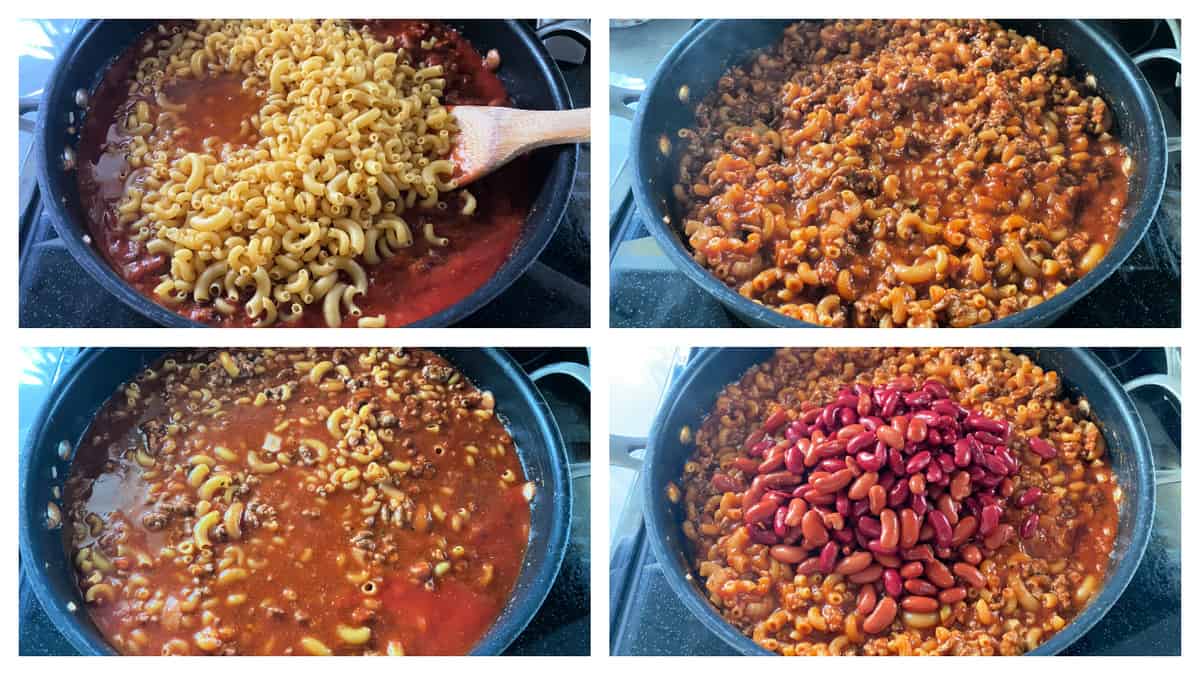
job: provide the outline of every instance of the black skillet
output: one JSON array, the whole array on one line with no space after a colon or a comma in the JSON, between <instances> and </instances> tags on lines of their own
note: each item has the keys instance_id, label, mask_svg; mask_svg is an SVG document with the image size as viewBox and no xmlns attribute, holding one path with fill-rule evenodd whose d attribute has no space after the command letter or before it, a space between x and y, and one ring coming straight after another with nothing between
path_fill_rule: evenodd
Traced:
<instances>
[{"instance_id":1,"label":"black skillet","mask_svg":"<svg viewBox=\"0 0 1200 675\"><path fill-rule=\"evenodd\" d=\"M660 152L660 138L676 139L677 130L694 125L693 105L707 94L730 66L749 60L753 53L777 42L790 20L706 20L695 25L666 55L639 100L632 132L633 193L646 225L668 257L694 283L751 326L812 327L810 323L791 318L738 294L694 261L681 237L681 214L671 191L677 177L678 158ZM1049 325L1112 274L1137 246L1157 211L1166 180L1167 144L1161 113L1145 77L1116 42L1090 22L1081 20L1002 20L1002 24L1054 48L1062 48L1075 75L1093 74L1102 97L1112 109L1114 134L1125 144L1134 161L1125 216L1121 224L1123 234L1096 268L1055 297L1035 307L989 323L987 327L1041 327ZM690 88L690 104L680 103L678 92L684 84Z\"/></svg>"},{"instance_id":2,"label":"black skillet","mask_svg":"<svg viewBox=\"0 0 1200 675\"><path fill-rule=\"evenodd\" d=\"M50 392L23 451L19 476L20 559L34 592L52 623L82 655L115 655L88 616L64 544L62 530L47 527L47 509L68 475L74 448L82 438L99 408L120 386L162 356L168 349L92 349L80 354ZM501 417L514 439L526 476L538 486L532 506L529 539L522 570L505 608L491 628L470 652L474 655L500 654L521 632L537 612L555 580L567 548L573 504L567 454L557 424L533 382L505 351L494 349L436 349L480 388L493 391Z\"/></svg>"},{"instance_id":3,"label":"black skillet","mask_svg":"<svg viewBox=\"0 0 1200 675\"><path fill-rule=\"evenodd\" d=\"M48 215L68 250L99 285L130 307L159 325L177 327L201 326L142 295L117 275L87 238L86 216L79 199L75 170L64 168L64 157L73 157L79 142L80 116L85 110L76 101L77 91L94 92L105 72L156 21L148 20L94 20L81 27L61 56L40 100L33 153L39 167L38 180ZM565 213L578 161L578 147L569 145L541 149L530 156L528 183L536 189L529 214L511 255L488 282L458 303L434 315L408 325L415 327L446 326L464 319L497 296L521 276L543 250ZM532 30L519 20L448 20L482 54L495 47L503 57L499 75L517 109L570 109L573 104L559 69Z\"/></svg>"},{"instance_id":4,"label":"black skillet","mask_svg":"<svg viewBox=\"0 0 1200 675\"><path fill-rule=\"evenodd\" d=\"M650 431L643 468L643 510L649 542L668 582L683 603L710 631L747 656L771 654L724 620L711 605L695 571L688 562L692 555L681 529L682 509L665 498L667 482L679 482L684 464L695 448L680 442L680 428L687 424L694 429L714 406L717 395L724 386L739 379L748 368L772 357L773 349L705 349L692 358L664 398ZM1057 371L1071 397L1085 395L1107 441L1112 468L1125 494L1119 517L1119 530L1104 587L1078 616L1030 654L1049 655L1060 653L1094 626L1119 598L1136 571L1149 539L1154 516L1156 483L1151 448L1143 423L1129 396L1107 368L1091 352L1081 349L1020 349L1043 368Z\"/></svg>"}]
</instances>

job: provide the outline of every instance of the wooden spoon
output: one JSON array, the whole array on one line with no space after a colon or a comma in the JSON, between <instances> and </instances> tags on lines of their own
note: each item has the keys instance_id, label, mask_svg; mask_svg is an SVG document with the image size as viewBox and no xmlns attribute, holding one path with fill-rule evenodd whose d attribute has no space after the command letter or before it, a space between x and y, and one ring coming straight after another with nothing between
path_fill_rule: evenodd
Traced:
<instances>
[{"instance_id":1,"label":"wooden spoon","mask_svg":"<svg viewBox=\"0 0 1200 675\"><path fill-rule=\"evenodd\" d=\"M590 108L561 111L533 111L491 106L472 106L460 105L451 109L459 129L454 138L452 156L461 173L456 179L459 186L467 185L503 166L517 156L542 147L559 144L587 142L590 138Z\"/></svg>"}]
</instances>

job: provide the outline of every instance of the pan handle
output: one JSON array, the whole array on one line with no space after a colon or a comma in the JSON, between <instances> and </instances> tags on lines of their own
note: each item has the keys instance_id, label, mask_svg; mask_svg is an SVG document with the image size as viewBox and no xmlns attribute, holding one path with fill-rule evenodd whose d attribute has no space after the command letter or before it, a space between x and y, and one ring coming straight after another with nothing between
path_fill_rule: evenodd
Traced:
<instances>
[{"instance_id":1,"label":"pan handle","mask_svg":"<svg viewBox=\"0 0 1200 675\"><path fill-rule=\"evenodd\" d=\"M636 456L632 453L646 448L648 444L648 439L644 437L610 434L610 463L614 465L640 472L644 464L644 458Z\"/></svg>"},{"instance_id":2,"label":"pan handle","mask_svg":"<svg viewBox=\"0 0 1200 675\"><path fill-rule=\"evenodd\" d=\"M590 369L587 365L566 361L549 364L537 369L528 375L535 384L546 377L553 375L565 375L574 379L586 388L590 394L591 389L590 382ZM590 461L571 462L569 470L571 479L591 476Z\"/></svg>"},{"instance_id":3,"label":"pan handle","mask_svg":"<svg viewBox=\"0 0 1200 675\"><path fill-rule=\"evenodd\" d=\"M1147 62L1162 59L1171 61L1182 67L1181 42L1180 30L1177 21L1172 19L1166 19L1165 21L1171 33L1176 46L1175 48L1162 48L1147 51L1132 57L1133 63L1140 68ZM1168 136L1167 141L1167 148L1169 153L1180 152L1182 148L1180 136ZM1178 79L1176 83L1178 87Z\"/></svg>"},{"instance_id":4,"label":"pan handle","mask_svg":"<svg viewBox=\"0 0 1200 675\"><path fill-rule=\"evenodd\" d=\"M1143 387L1154 386L1162 389L1171 395L1182 410L1181 381L1178 368L1169 366L1168 372L1141 376L1126 382L1122 385L1126 392L1130 393ZM1156 466L1154 471L1156 485L1177 484L1181 482L1181 468L1160 468ZM1179 350L1168 348L1167 352L1169 363L1178 366Z\"/></svg>"},{"instance_id":5,"label":"pan handle","mask_svg":"<svg viewBox=\"0 0 1200 675\"><path fill-rule=\"evenodd\" d=\"M37 124L32 120L25 119L24 116L28 113L35 112L39 109L41 96L37 95L19 97L19 127L20 131L34 133Z\"/></svg>"},{"instance_id":6,"label":"pan handle","mask_svg":"<svg viewBox=\"0 0 1200 675\"><path fill-rule=\"evenodd\" d=\"M633 120L636 109L629 106L638 101L645 90L645 83L637 80L624 79L623 84L610 84L610 113L628 120Z\"/></svg>"}]
</instances>

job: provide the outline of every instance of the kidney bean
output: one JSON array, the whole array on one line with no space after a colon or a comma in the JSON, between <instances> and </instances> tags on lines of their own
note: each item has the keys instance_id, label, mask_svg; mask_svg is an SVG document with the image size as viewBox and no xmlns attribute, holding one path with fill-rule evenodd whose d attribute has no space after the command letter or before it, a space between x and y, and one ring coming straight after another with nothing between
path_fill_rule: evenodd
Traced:
<instances>
[{"instance_id":1,"label":"kidney bean","mask_svg":"<svg viewBox=\"0 0 1200 675\"><path fill-rule=\"evenodd\" d=\"M815 445L814 449L821 459L836 457L844 454L846 446L846 442L836 439L827 440Z\"/></svg>"},{"instance_id":2,"label":"kidney bean","mask_svg":"<svg viewBox=\"0 0 1200 675\"><path fill-rule=\"evenodd\" d=\"M846 441L845 451L849 454L857 455L859 453L871 449L877 441L875 432L868 431L861 425L855 425L861 427L862 431Z\"/></svg>"},{"instance_id":3,"label":"kidney bean","mask_svg":"<svg viewBox=\"0 0 1200 675\"><path fill-rule=\"evenodd\" d=\"M908 579L903 583L904 590L916 595L931 596L935 596L939 590L929 582L922 579L912 578L914 579Z\"/></svg>"},{"instance_id":4,"label":"kidney bean","mask_svg":"<svg viewBox=\"0 0 1200 675\"><path fill-rule=\"evenodd\" d=\"M992 533L999 524L999 521L1002 514L1002 509L998 504L992 503L986 505L981 508L980 514L979 535L986 537Z\"/></svg>"},{"instance_id":5,"label":"kidney bean","mask_svg":"<svg viewBox=\"0 0 1200 675\"><path fill-rule=\"evenodd\" d=\"M997 490L1000 495L1005 498L1011 497L1015 490L1015 485L1011 478L1005 478L1000 483Z\"/></svg>"},{"instance_id":6,"label":"kidney bean","mask_svg":"<svg viewBox=\"0 0 1200 675\"><path fill-rule=\"evenodd\" d=\"M926 480L925 476L919 473L913 473L908 479L910 493L917 494L925 494L926 490Z\"/></svg>"},{"instance_id":7,"label":"kidney bean","mask_svg":"<svg viewBox=\"0 0 1200 675\"><path fill-rule=\"evenodd\" d=\"M859 501L866 498L870 489L878 483L878 473L874 471L866 471L856 479L850 487L847 493L847 497L851 500Z\"/></svg>"},{"instance_id":8,"label":"kidney bean","mask_svg":"<svg viewBox=\"0 0 1200 675\"><path fill-rule=\"evenodd\" d=\"M1039 437L1031 437L1028 439L1029 449L1043 459L1052 459L1056 457L1058 452L1054 445Z\"/></svg>"},{"instance_id":9,"label":"kidney bean","mask_svg":"<svg viewBox=\"0 0 1200 675\"><path fill-rule=\"evenodd\" d=\"M855 409L859 417L864 417L870 414L872 410L872 401L870 395L866 391L858 392L858 400Z\"/></svg>"},{"instance_id":10,"label":"kidney bean","mask_svg":"<svg viewBox=\"0 0 1200 675\"><path fill-rule=\"evenodd\" d=\"M784 452L775 452L773 450L768 452L763 461L758 465L757 472L760 474L767 474L775 472L784 467L785 461Z\"/></svg>"},{"instance_id":11,"label":"kidney bean","mask_svg":"<svg viewBox=\"0 0 1200 675\"><path fill-rule=\"evenodd\" d=\"M786 505L778 508L775 512L773 518L773 530L776 535L782 539L786 537L790 528L786 523L786 519L788 508Z\"/></svg>"},{"instance_id":12,"label":"kidney bean","mask_svg":"<svg viewBox=\"0 0 1200 675\"><path fill-rule=\"evenodd\" d=\"M969 515L961 518L955 527L952 539L952 545L960 545L968 540L975 535L978 527L978 519L974 516Z\"/></svg>"},{"instance_id":13,"label":"kidney bean","mask_svg":"<svg viewBox=\"0 0 1200 675\"><path fill-rule=\"evenodd\" d=\"M772 434L784 425L788 420L788 409L782 408L772 413L764 422L762 429L765 434Z\"/></svg>"},{"instance_id":14,"label":"kidney bean","mask_svg":"<svg viewBox=\"0 0 1200 675\"><path fill-rule=\"evenodd\" d=\"M904 550L903 555L905 560L913 560L926 561L933 560L934 556L932 548L927 544L921 544L910 549Z\"/></svg>"},{"instance_id":15,"label":"kidney bean","mask_svg":"<svg viewBox=\"0 0 1200 675\"><path fill-rule=\"evenodd\" d=\"M840 428L834 436L838 440L844 441L848 443L852 438L865 432L865 428L861 423L855 422Z\"/></svg>"},{"instance_id":16,"label":"kidney bean","mask_svg":"<svg viewBox=\"0 0 1200 675\"><path fill-rule=\"evenodd\" d=\"M925 420L921 418L915 417L909 420L906 437L910 443L921 443L925 441L928 433L928 426Z\"/></svg>"},{"instance_id":17,"label":"kidney bean","mask_svg":"<svg viewBox=\"0 0 1200 675\"><path fill-rule=\"evenodd\" d=\"M924 573L924 563L920 561L911 561L913 562L906 563L899 568L899 573L902 578L907 579L921 577Z\"/></svg>"},{"instance_id":18,"label":"kidney bean","mask_svg":"<svg viewBox=\"0 0 1200 675\"><path fill-rule=\"evenodd\" d=\"M939 601L943 604L949 605L961 601L965 599L968 591L960 585L940 591L938 595Z\"/></svg>"},{"instance_id":19,"label":"kidney bean","mask_svg":"<svg viewBox=\"0 0 1200 675\"><path fill-rule=\"evenodd\" d=\"M762 475L762 484L769 489L783 489L790 490L795 486L803 482L803 478L785 470Z\"/></svg>"},{"instance_id":20,"label":"kidney bean","mask_svg":"<svg viewBox=\"0 0 1200 675\"><path fill-rule=\"evenodd\" d=\"M868 497L869 509L873 514L878 515L888 503L887 493L882 485L878 484L868 490Z\"/></svg>"},{"instance_id":21,"label":"kidney bean","mask_svg":"<svg viewBox=\"0 0 1200 675\"><path fill-rule=\"evenodd\" d=\"M902 565L903 562L900 557L894 553L880 552L872 551L874 559L883 567L886 568L899 569ZM869 545L867 549L871 549Z\"/></svg>"},{"instance_id":22,"label":"kidney bean","mask_svg":"<svg viewBox=\"0 0 1200 675\"><path fill-rule=\"evenodd\" d=\"M889 628L895 619L898 608L896 601L893 597L886 597L879 600L873 612L872 611L863 622L862 627L865 633L874 634L880 633Z\"/></svg>"},{"instance_id":23,"label":"kidney bean","mask_svg":"<svg viewBox=\"0 0 1200 675\"><path fill-rule=\"evenodd\" d=\"M745 473L750 474L757 473L759 462L747 457L738 456L732 462L733 467Z\"/></svg>"},{"instance_id":24,"label":"kidney bean","mask_svg":"<svg viewBox=\"0 0 1200 675\"><path fill-rule=\"evenodd\" d=\"M880 426L876 431L877 439L891 448L900 449L904 447L904 439L900 432L891 426Z\"/></svg>"},{"instance_id":25,"label":"kidney bean","mask_svg":"<svg viewBox=\"0 0 1200 675\"><path fill-rule=\"evenodd\" d=\"M881 556L893 554L895 553L895 549L886 547L878 540L872 540L867 543L867 549L873 553L878 558Z\"/></svg>"},{"instance_id":26,"label":"kidney bean","mask_svg":"<svg viewBox=\"0 0 1200 675\"><path fill-rule=\"evenodd\" d=\"M939 602L935 598L916 595L909 595L904 598L900 604L903 609L910 612L925 614L935 612L939 609Z\"/></svg>"},{"instance_id":27,"label":"kidney bean","mask_svg":"<svg viewBox=\"0 0 1200 675\"><path fill-rule=\"evenodd\" d=\"M860 588L857 596L856 605L856 609L860 616L867 616L874 610L877 600L877 594L874 585L865 585Z\"/></svg>"},{"instance_id":28,"label":"kidney bean","mask_svg":"<svg viewBox=\"0 0 1200 675\"><path fill-rule=\"evenodd\" d=\"M972 435L980 442L990 446L1001 446L1005 441L1000 436L986 431L975 431Z\"/></svg>"},{"instance_id":29,"label":"kidney bean","mask_svg":"<svg viewBox=\"0 0 1200 675\"><path fill-rule=\"evenodd\" d=\"M1014 533L1014 528L1010 525L1006 523L1002 523L989 535L984 538L984 545L988 548L994 550L999 548L1009 541Z\"/></svg>"},{"instance_id":30,"label":"kidney bean","mask_svg":"<svg viewBox=\"0 0 1200 675\"><path fill-rule=\"evenodd\" d=\"M968 466L971 462L972 455L970 442L966 439L959 439L954 445L954 464L960 468Z\"/></svg>"},{"instance_id":31,"label":"kidney bean","mask_svg":"<svg viewBox=\"0 0 1200 675\"><path fill-rule=\"evenodd\" d=\"M1036 487L1030 487L1017 499L1017 505L1020 507L1028 507L1035 504L1040 500L1042 493L1041 489Z\"/></svg>"},{"instance_id":32,"label":"kidney bean","mask_svg":"<svg viewBox=\"0 0 1200 675\"><path fill-rule=\"evenodd\" d=\"M795 569L795 574L800 575L809 575L814 574L820 571L820 561L818 557L809 557L797 565Z\"/></svg>"},{"instance_id":33,"label":"kidney bean","mask_svg":"<svg viewBox=\"0 0 1200 675\"><path fill-rule=\"evenodd\" d=\"M829 506L834 504L836 499L835 494L825 494L818 492L815 490L811 490L810 492L806 493L805 498L809 503L811 505Z\"/></svg>"},{"instance_id":34,"label":"kidney bean","mask_svg":"<svg viewBox=\"0 0 1200 675\"><path fill-rule=\"evenodd\" d=\"M924 517L928 508L926 496L917 493L910 498L910 506L916 515L920 518Z\"/></svg>"},{"instance_id":35,"label":"kidney bean","mask_svg":"<svg viewBox=\"0 0 1200 675\"><path fill-rule=\"evenodd\" d=\"M969 473L965 471L957 471L952 477L949 484L949 493L952 498L956 500L962 500L971 494L971 477Z\"/></svg>"},{"instance_id":36,"label":"kidney bean","mask_svg":"<svg viewBox=\"0 0 1200 675\"><path fill-rule=\"evenodd\" d=\"M784 523L790 528L794 528L800 526L803 517L807 510L807 504L803 498L794 498L788 503L784 519Z\"/></svg>"},{"instance_id":37,"label":"kidney bean","mask_svg":"<svg viewBox=\"0 0 1200 675\"><path fill-rule=\"evenodd\" d=\"M954 579L951 571L941 560L935 559L925 563L925 578L926 578L941 589L946 589L954 586Z\"/></svg>"},{"instance_id":38,"label":"kidney bean","mask_svg":"<svg viewBox=\"0 0 1200 675\"><path fill-rule=\"evenodd\" d=\"M774 545L779 543L779 538L771 531L758 526L754 526L749 529L750 539L755 543L769 545Z\"/></svg>"},{"instance_id":39,"label":"kidney bean","mask_svg":"<svg viewBox=\"0 0 1200 675\"><path fill-rule=\"evenodd\" d=\"M1028 516L1023 522L1020 528L1020 534L1022 538L1027 539L1032 538L1037 529L1039 521L1039 515L1035 513Z\"/></svg>"},{"instance_id":40,"label":"kidney bean","mask_svg":"<svg viewBox=\"0 0 1200 675\"><path fill-rule=\"evenodd\" d=\"M842 426L853 424L857 422L858 418L857 411L853 408L842 408L839 413L839 421Z\"/></svg>"},{"instance_id":41,"label":"kidney bean","mask_svg":"<svg viewBox=\"0 0 1200 675\"><path fill-rule=\"evenodd\" d=\"M819 555L819 569L824 574L832 573L835 568L839 547L837 543L830 541L823 546Z\"/></svg>"},{"instance_id":42,"label":"kidney bean","mask_svg":"<svg viewBox=\"0 0 1200 675\"><path fill-rule=\"evenodd\" d=\"M770 548L769 552L772 557L780 562L787 564L797 564L809 558L807 550L799 546L781 545L775 545Z\"/></svg>"},{"instance_id":43,"label":"kidney bean","mask_svg":"<svg viewBox=\"0 0 1200 675\"><path fill-rule=\"evenodd\" d=\"M983 558L982 553L978 546L971 544L963 545L959 550L959 554L963 561L969 564L977 566L981 563Z\"/></svg>"},{"instance_id":44,"label":"kidney bean","mask_svg":"<svg viewBox=\"0 0 1200 675\"><path fill-rule=\"evenodd\" d=\"M844 518L840 513L834 512L823 514L823 520L827 529L832 530L839 530L844 528L845 524Z\"/></svg>"},{"instance_id":45,"label":"kidney bean","mask_svg":"<svg viewBox=\"0 0 1200 675\"><path fill-rule=\"evenodd\" d=\"M824 409L820 407L812 407L803 411L799 417L800 421L807 425L813 425L818 420Z\"/></svg>"},{"instance_id":46,"label":"kidney bean","mask_svg":"<svg viewBox=\"0 0 1200 675\"><path fill-rule=\"evenodd\" d=\"M920 451L912 456L905 465L905 472L908 474L914 474L923 470L929 465L933 455L928 451Z\"/></svg>"},{"instance_id":47,"label":"kidney bean","mask_svg":"<svg viewBox=\"0 0 1200 675\"><path fill-rule=\"evenodd\" d=\"M886 391L882 394L879 406L879 413L882 418L890 418L895 414L896 410L900 403L900 397L898 393L893 391Z\"/></svg>"},{"instance_id":48,"label":"kidney bean","mask_svg":"<svg viewBox=\"0 0 1200 675\"><path fill-rule=\"evenodd\" d=\"M952 566L953 574L974 588L981 588L985 586L986 580L982 573L973 565L963 562L957 562Z\"/></svg>"},{"instance_id":49,"label":"kidney bean","mask_svg":"<svg viewBox=\"0 0 1200 675\"><path fill-rule=\"evenodd\" d=\"M938 396L939 400L935 400L930 407L933 412L939 415L951 418L957 422L958 410L950 400L945 400L946 396Z\"/></svg>"},{"instance_id":50,"label":"kidney bean","mask_svg":"<svg viewBox=\"0 0 1200 675\"><path fill-rule=\"evenodd\" d=\"M910 494L908 487L907 481L897 481L888 494L888 506L893 507L899 507L908 501Z\"/></svg>"},{"instance_id":51,"label":"kidney bean","mask_svg":"<svg viewBox=\"0 0 1200 675\"><path fill-rule=\"evenodd\" d=\"M832 494L845 487L854 479L854 475L852 471L848 469L842 469L827 476L810 481L819 493Z\"/></svg>"},{"instance_id":52,"label":"kidney bean","mask_svg":"<svg viewBox=\"0 0 1200 675\"><path fill-rule=\"evenodd\" d=\"M774 516L775 512L779 507L779 502L768 495L759 502L744 511L743 518L747 524L752 524L766 521Z\"/></svg>"},{"instance_id":53,"label":"kidney bean","mask_svg":"<svg viewBox=\"0 0 1200 675\"><path fill-rule=\"evenodd\" d=\"M945 515L952 526L956 525L959 520L959 505L950 495L943 493L937 500L938 510Z\"/></svg>"},{"instance_id":54,"label":"kidney bean","mask_svg":"<svg viewBox=\"0 0 1200 675\"><path fill-rule=\"evenodd\" d=\"M1002 437L1007 437L1010 428L1008 422L992 419L978 413L973 412L968 414L963 422L963 426L968 429L982 431Z\"/></svg>"},{"instance_id":55,"label":"kidney bean","mask_svg":"<svg viewBox=\"0 0 1200 675\"><path fill-rule=\"evenodd\" d=\"M953 538L953 529L946 515L940 511L936 510L932 510L926 516L926 520L933 528L937 544L942 547L947 547L951 546Z\"/></svg>"},{"instance_id":56,"label":"kidney bean","mask_svg":"<svg viewBox=\"0 0 1200 675\"><path fill-rule=\"evenodd\" d=\"M925 476L927 482L933 484L941 484L948 481L945 473L937 463L931 463L931 464L926 471Z\"/></svg>"},{"instance_id":57,"label":"kidney bean","mask_svg":"<svg viewBox=\"0 0 1200 675\"><path fill-rule=\"evenodd\" d=\"M794 445L786 450L784 454L784 463L787 470L792 473L798 475L802 474L805 468L804 463L804 454L800 447Z\"/></svg>"},{"instance_id":58,"label":"kidney bean","mask_svg":"<svg viewBox=\"0 0 1200 675\"><path fill-rule=\"evenodd\" d=\"M848 516L851 512L851 503L847 495L842 492L836 493L835 502L835 508L837 512L843 516Z\"/></svg>"},{"instance_id":59,"label":"kidney bean","mask_svg":"<svg viewBox=\"0 0 1200 675\"><path fill-rule=\"evenodd\" d=\"M847 465L844 459L840 458L828 458L830 459L825 459L818 463L817 468L824 472L833 473L847 468Z\"/></svg>"},{"instance_id":60,"label":"kidney bean","mask_svg":"<svg viewBox=\"0 0 1200 675\"><path fill-rule=\"evenodd\" d=\"M890 551L895 550L899 542L900 534L899 520L896 513L891 509L884 509L879 516L881 526L881 530L879 540L882 548L886 551Z\"/></svg>"},{"instance_id":61,"label":"kidney bean","mask_svg":"<svg viewBox=\"0 0 1200 675\"><path fill-rule=\"evenodd\" d=\"M890 596L899 598L903 591L903 582L901 577L897 570L889 568L883 570L882 576L882 580L885 592Z\"/></svg>"},{"instance_id":62,"label":"kidney bean","mask_svg":"<svg viewBox=\"0 0 1200 675\"><path fill-rule=\"evenodd\" d=\"M801 522L801 528L804 539L805 545L811 548L815 548L823 545L828 541L828 533L825 527L823 519L821 515L818 511L810 509L803 516Z\"/></svg>"},{"instance_id":63,"label":"kidney bean","mask_svg":"<svg viewBox=\"0 0 1200 675\"><path fill-rule=\"evenodd\" d=\"M881 565L873 563L862 571L847 577L850 582L858 584L873 584L881 579L884 569Z\"/></svg>"},{"instance_id":64,"label":"kidney bean","mask_svg":"<svg viewBox=\"0 0 1200 675\"><path fill-rule=\"evenodd\" d=\"M847 576L853 575L864 570L874 562L871 553L864 551L858 551L847 556L841 559L834 569L834 572Z\"/></svg>"},{"instance_id":65,"label":"kidney bean","mask_svg":"<svg viewBox=\"0 0 1200 675\"><path fill-rule=\"evenodd\" d=\"M900 530L899 545L900 549L909 549L916 545L918 541L923 518L916 513L914 509L907 508L902 510L899 515Z\"/></svg>"},{"instance_id":66,"label":"kidney bean","mask_svg":"<svg viewBox=\"0 0 1200 675\"><path fill-rule=\"evenodd\" d=\"M794 442L803 437L806 437L809 433L808 425L799 420L797 420L790 423L785 430L785 437L790 441Z\"/></svg>"}]
</instances>

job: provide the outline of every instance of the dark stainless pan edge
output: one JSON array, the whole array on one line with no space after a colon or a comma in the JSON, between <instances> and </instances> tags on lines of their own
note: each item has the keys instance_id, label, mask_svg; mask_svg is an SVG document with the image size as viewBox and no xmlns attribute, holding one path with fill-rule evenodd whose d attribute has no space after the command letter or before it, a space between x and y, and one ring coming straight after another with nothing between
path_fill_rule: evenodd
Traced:
<instances>
[{"instance_id":1,"label":"dark stainless pan edge","mask_svg":"<svg viewBox=\"0 0 1200 675\"><path fill-rule=\"evenodd\" d=\"M683 424L696 425L709 412L720 389L739 378L752 365L769 359L775 349L703 349L694 357L668 391L651 427L645 457L643 512L649 542L671 589L706 628L744 655L773 655L725 621L708 601L686 557L687 545L680 529L680 513L663 495L667 481L678 481L690 449L681 447L676 434ZM1059 654L1094 626L1114 604L1133 577L1148 544L1153 523L1155 500L1154 468L1149 440L1138 411L1125 391L1106 368L1089 350L1077 348L1019 350L1044 367L1059 371L1067 391L1077 395L1084 385L1108 443L1115 470L1133 478L1132 484L1122 484L1126 500L1121 510L1120 532L1104 585L1081 614L1028 655ZM1117 557L1116 548L1123 545L1123 553Z\"/></svg>"},{"instance_id":2,"label":"dark stainless pan edge","mask_svg":"<svg viewBox=\"0 0 1200 675\"><path fill-rule=\"evenodd\" d=\"M32 152L38 163L37 177L49 219L71 255L99 285L131 309L159 325L171 327L205 327L147 298L123 280L85 237L90 238L82 214L70 213L70 204L78 201L75 170L63 171L63 152L76 147L79 133L67 134L68 115L76 113L75 91L81 88L94 93L107 67L136 40L149 22L114 20L91 20L78 30L57 61L40 102ZM456 304L407 327L447 326L467 318L512 285L546 247L566 212L579 160L579 146L571 145L540 149L537 156L548 165L546 179L533 200L522 234L509 258L488 282ZM573 106L562 72L531 29L518 20L491 21L503 25L535 62L536 72L548 88L551 109L565 110ZM93 36L115 21L127 24L131 28L126 42L97 44ZM455 27L470 27L484 22L451 21ZM510 91L520 105L520 94Z\"/></svg>"},{"instance_id":3,"label":"dark stainless pan edge","mask_svg":"<svg viewBox=\"0 0 1200 675\"><path fill-rule=\"evenodd\" d=\"M45 528L47 503L54 500L51 489L64 483L76 448L99 408L120 385L172 348L138 348L134 349L85 349L70 365L68 371L54 385L36 419L20 458L18 515L21 564L28 582L49 619L79 653L90 655L116 655L116 651L101 636L89 618L62 543L62 531ZM537 483L524 566L504 610L470 653L474 655L500 654L508 647L533 619L553 585L567 550L573 501L568 459L559 428L548 405L528 376L504 350L432 348L460 368L477 385L495 392L501 417L512 434L528 478ZM102 363L115 350L131 356L121 369ZM56 455L60 441L71 443L72 454L66 461ZM88 402L79 406L78 398Z\"/></svg>"},{"instance_id":4,"label":"dark stainless pan edge","mask_svg":"<svg viewBox=\"0 0 1200 675\"><path fill-rule=\"evenodd\" d=\"M772 26L764 31L779 33L792 20L703 20L686 33L663 58L640 98L631 133L631 162L634 172L633 189L635 201L646 225L668 258L694 283L751 326L809 328L818 326L783 315L743 296L716 278L692 258L677 230L668 202L673 180L666 185L657 185L662 168L656 165L660 156L656 120L663 111L653 103L659 95L679 106L673 92L668 95L661 91L676 69L684 70L690 64L714 60L707 43L725 37L730 24L748 23ZM1143 119L1142 132L1133 140L1144 141L1145 150L1135 171L1144 175L1143 199L1130 201L1122 221L1123 234L1095 269L1054 297L1034 307L988 323L980 327L1046 327L1115 272L1138 245L1156 214L1166 182L1167 164L1166 133L1160 109L1144 75L1121 48L1100 29L1087 20L1055 20L1073 30L1114 69L1111 77L1122 78L1132 91L1132 101L1115 102L1106 94L1116 117L1118 107L1132 105L1127 111L1137 117L1116 119L1121 126ZM743 45L739 53L722 54L721 71L745 59L747 55L770 44ZM1098 63L1081 64L1075 54L1067 53L1070 64L1095 73ZM707 89L695 88L691 94L693 103L708 93Z\"/></svg>"}]
</instances>

